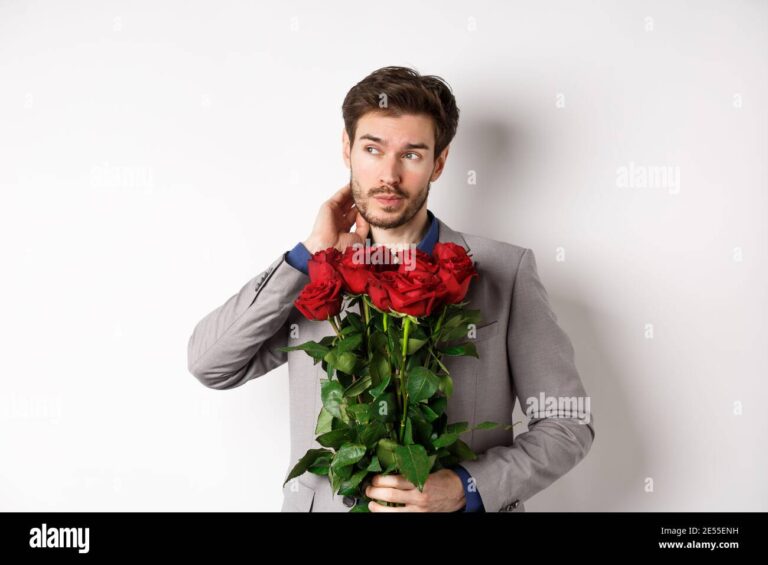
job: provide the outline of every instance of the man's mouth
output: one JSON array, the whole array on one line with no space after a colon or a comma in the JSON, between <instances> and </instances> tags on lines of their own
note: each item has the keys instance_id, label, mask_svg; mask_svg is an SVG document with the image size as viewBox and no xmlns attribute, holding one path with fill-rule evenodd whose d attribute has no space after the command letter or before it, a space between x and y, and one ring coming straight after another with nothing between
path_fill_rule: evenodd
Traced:
<instances>
[{"instance_id":1,"label":"man's mouth","mask_svg":"<svg viewBox=\"0 0 768 565\"><path fill-rule=\"evenodd\" d=\"M375 196L376 200L385 205L393 205L398 203L403 199L397 196L387 195L383 195L381 196Z\"/></svg>"}]
</instances>

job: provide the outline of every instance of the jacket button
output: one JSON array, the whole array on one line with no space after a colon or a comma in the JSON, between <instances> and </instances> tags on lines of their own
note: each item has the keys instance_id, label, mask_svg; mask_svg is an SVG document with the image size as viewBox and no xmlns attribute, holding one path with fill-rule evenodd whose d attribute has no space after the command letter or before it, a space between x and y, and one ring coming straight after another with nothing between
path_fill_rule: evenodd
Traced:
<instances>
[{"instance_id":1,"label":"jacket button","mask_svg":"<svg viewBox=\"0 0 768 565\"><path fill-rule=\"evenodd\" d=\"M349 496L344 496L343 498L343 502L346 506L351 508L352 507L356 504L356 500L355 497Z\"/></svg>"}]
</instances>

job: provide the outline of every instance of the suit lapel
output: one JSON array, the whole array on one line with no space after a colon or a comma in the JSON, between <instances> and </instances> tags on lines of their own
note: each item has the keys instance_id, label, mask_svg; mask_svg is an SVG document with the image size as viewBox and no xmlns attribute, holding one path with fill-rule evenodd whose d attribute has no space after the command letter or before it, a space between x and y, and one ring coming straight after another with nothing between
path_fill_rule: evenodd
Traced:
<instances>
[{"instance_id":1,"label":"suit lapel","mask_svg":"<svg viewBox=\"0 0 768 565\"><path fill-rule=\"evenodd\" d=\"M437 218L439 228L438 241L445 243L446 242L451 242L461 246L468 252L471 250L461 233L452 229L439 218Z\"/></svg>"}]
</instances>

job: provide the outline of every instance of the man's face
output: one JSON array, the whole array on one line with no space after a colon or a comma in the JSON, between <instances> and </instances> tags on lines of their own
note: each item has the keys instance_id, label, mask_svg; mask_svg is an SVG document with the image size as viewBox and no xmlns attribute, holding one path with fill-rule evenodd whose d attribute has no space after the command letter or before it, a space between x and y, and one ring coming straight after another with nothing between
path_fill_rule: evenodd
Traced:
<instances>
[{"instance_id":1,"label":"man's face","mask_svg":"<svg viewBox=\"0 0 768 565\"><path fill-rule=\"evenodd\" d=\"M428 116L419 115L385 116L378 112L368 112L358 120L356 138L351 145L344 130L344 158L350 168L350 182L355 203L360 214L370 225L386 229L395 228L408 223L424 205L428 196L431 182L440 176L448 149L443 150L436 163L434 157L434 136L432 120Z\"/></svg>"}]
</instances>

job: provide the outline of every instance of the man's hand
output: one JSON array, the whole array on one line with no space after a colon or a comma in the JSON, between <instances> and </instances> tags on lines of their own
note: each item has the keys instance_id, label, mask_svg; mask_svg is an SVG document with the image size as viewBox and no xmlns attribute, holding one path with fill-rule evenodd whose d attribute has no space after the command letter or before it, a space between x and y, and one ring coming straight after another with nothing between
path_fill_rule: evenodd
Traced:
<instances>
[{"instance_id":1,"label":"man's hand","mask_svg":"<svg viewBox=\"0 0 768 565\"><path fill-rule=\"evenodd\" d=\"M360 215L355 205L350 184L348 183L322 204L319 211L311 234L307 240L302 243L313 254L318 251L333 247L342 252L349 246L358 243L364 244L369 232L370 227L366 220ZM353 234L349 230L356 224L356 230Z\"/></svg>"},{"instance_id":2,"label":"man's hand","mask_svg":"<svg viewBox=\"0 0 768 565\"><path fill-rule=\"evenodd\" d=\"M372 484L365 491L366 496L373 499L369 504L370 512L454 512L463 508L466 504L463 485L460 476L450 469L442 469L429 475L422 492L402 475L384 475L378 474L373 477ZM375 500L399 503L405 503L405 506L387 506L380 504Z\"/></svg>"}]
</instances>

